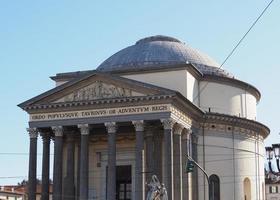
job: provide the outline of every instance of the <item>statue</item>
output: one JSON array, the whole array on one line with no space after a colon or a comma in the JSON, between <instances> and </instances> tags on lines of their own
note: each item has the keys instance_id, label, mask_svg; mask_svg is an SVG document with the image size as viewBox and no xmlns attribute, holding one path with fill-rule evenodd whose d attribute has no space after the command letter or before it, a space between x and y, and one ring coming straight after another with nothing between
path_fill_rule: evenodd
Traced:
<instances>
[{"instance_id":1,"label":"statue","mask_svg":"<svg viewBox=\"0 0 280 200\"><path fill-rule=\"evenodd\" d=\"M165 187L163 183L162 185L155 174L154 176L153 174L151 182L148 185L147 183L148 191L147 195L146 200L168 200L167 192Z\"/></svg>"}]
</instances>

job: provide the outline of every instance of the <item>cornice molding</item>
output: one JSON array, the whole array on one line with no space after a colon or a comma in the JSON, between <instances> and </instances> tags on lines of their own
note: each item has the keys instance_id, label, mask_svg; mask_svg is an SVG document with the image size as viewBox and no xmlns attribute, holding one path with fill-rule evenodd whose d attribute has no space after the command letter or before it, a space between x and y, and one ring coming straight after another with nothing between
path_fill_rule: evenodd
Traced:
<instances>
[{"instance_id":1,"label":"cornice molding","mask_svg":"<svg viewBox=\"0 0 280 200\"><path fill-rule=\"evenodd\" d=\"M223 114L213 113L206 113L204 116L204 122L201 122L200 125L202 127L209 130L215 130L229 132L237 132L249 134L251 135L254 134L260 135L262 138L266 138L269 134L270 133L270 129L266 126L256 121L251 120L234 116L227 115Z\"/></svg>"},{"instance_id":2,"label":"cornice molding","mask_svg":"<svg viewBox=\"0 0 280 200\"><path fill-rule=\"evenodd\" d=\"M203 81L213 82L225 84L236 87L243 89L249 92L253 95L254 95L257 100L258 101L259 101L261 97L261 93L260 92L257 88L250 84L240 80L233 78L226 77L214 75L203 75L203 78L200 80Z\"/></svg>"},{"instance_id":3,"label":"cornice molding","mask_svg":"<svg viewBox=\"0 0 280 200\"><path fill-rule=\"evenodd\" d=\"M117 98L105 99L101 99L88 101L84 101L64 102L57 103L43 104L33 104L35 105L25 107L25 111L30 111L39 109L42 110L47 110L51 109L77 107L85 106L102 105L108 105L120 103L127 103L148 101L159 100L166 100L171 98L174 97L174 93L169 95L159 95L141 96L127 97Z\"/></svg>"}]
</instances>

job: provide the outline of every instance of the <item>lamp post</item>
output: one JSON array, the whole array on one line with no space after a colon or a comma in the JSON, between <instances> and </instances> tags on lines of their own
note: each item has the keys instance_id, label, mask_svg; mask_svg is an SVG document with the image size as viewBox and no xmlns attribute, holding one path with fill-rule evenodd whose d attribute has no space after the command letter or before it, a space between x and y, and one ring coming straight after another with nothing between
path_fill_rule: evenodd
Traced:
<instances>
[{"instance_id":1,"label":"lamp post","mask_svg":"<svg viewBox=\"0 0 280 200\"><path fill-rule=\"evenodd\" d=\"M207 180L208 186L208 192L209 200L214 200L214 193L212 193L212 197L211 199L210 186L210 182L208 173L205 171L206 170L202 168L191 156L187 155L187 162L186 169L187 173L193 172L194 165L198 167L204 174Z\"/></svg>"},{"instance_id":2,"label":"lamp post","mask_svg":"<svg viewBox=\"0 0 280 200\"><path fill-rule=\"evenodd\" d=\"M280 172L280 165L279 161L280 157L280 144L272 144L272 147L268 147L264 148L266 149L266 155L268 162L269 166L269 170L274 174L279 174ZM273 155L275 156L276 160L276 161L278 172L274 172L272 168L271 160L273 159Z\"/></svg>"}]
</instances>

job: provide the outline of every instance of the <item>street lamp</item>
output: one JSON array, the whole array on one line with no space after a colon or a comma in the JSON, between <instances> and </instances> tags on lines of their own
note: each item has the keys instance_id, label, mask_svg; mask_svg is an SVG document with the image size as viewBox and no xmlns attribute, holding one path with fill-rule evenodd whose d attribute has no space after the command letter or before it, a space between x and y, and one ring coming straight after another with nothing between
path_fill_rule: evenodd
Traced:
<instances>
[{"instance_id":1,"label":"street lamp","mask_svg":"<svg viewBox=\"0 0 280 200\"><path fill-rule=\"evenodd\" d=\"M189 173L193 172L194 166L194 165L198 167L204 174L207 180L208 186L208 190L209 200L214 200L214 194L213 192L212 197L211 199L210 186L210 182L208 173L204 170L206 169L202 169L204 168L200 166L191 156L187 155L187 161L186 168L186 172Z\"/></svg>"}]
</instances>

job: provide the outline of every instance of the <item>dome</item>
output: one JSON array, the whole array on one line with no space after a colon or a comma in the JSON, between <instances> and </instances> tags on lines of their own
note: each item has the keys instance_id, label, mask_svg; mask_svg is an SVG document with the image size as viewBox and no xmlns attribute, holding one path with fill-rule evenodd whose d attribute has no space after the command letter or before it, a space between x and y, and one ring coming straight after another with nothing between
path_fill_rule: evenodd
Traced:
<instances>
[{"instance_id":1,"label":"dome","mask_svg":"<svg viewBox=\"0 0 280 200\"><path fill-rule=\"evenodd\" d=\"M133 45L121 50L110 57L101 64L96 70L107 72L122 71L132 71L153 69L160 68L171 68L177 65L189 63L193 64L199 71L205 74L213 74L225 76L230 76L227 72L222 69L219 69L220 66L217 62L207 55L183 43L178 39L166 36L159 36L161 35L144 38L138 41Z\"/></svg>"}]
</instances>

